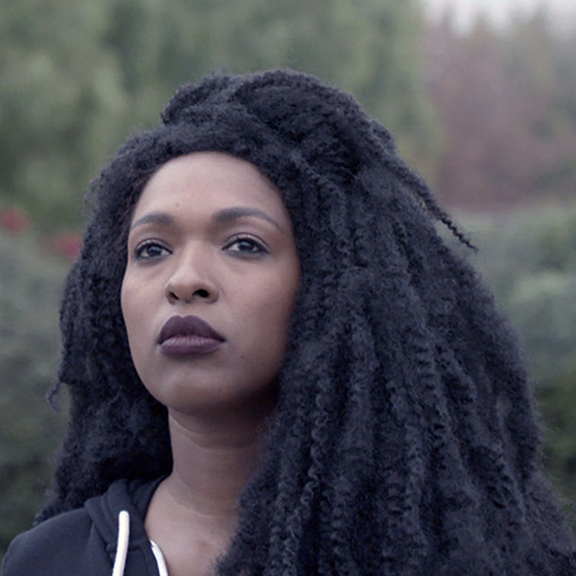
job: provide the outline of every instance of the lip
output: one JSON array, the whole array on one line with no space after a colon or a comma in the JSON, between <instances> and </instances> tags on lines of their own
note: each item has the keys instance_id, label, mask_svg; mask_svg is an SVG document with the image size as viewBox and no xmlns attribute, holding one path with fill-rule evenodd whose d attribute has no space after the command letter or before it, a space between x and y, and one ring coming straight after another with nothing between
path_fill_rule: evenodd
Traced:
<instances>
[{"instance_id":1,"label":"lip","mask_svg":"<svg viewBox=\"0 0 576 576\"><path fill-rule=\"evenodd\" d=\"M209 354L219 349L225 340L222 336L215 331L207 322L196 316L173 316L165 323L160 332L158 339L159 346L162 353L168 356L185 356Z\"/></svg>"}]
</instances>

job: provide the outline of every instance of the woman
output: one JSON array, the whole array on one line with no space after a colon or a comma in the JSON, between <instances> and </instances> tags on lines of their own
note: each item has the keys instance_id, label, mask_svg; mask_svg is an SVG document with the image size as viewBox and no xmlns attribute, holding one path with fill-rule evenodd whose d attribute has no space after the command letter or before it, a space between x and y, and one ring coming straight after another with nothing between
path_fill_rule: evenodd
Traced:
<instances>
[{"instance_id":1,"label":"woman","mask_svg":"<svg viewBox=\"0 0 576 576\"><path fill-rule=\"evenodd\" d=\"M159 129L134 136L121 148L93 186L93 210L81 256L68 277L62 309L63 354L59 380L71 386L72 418L59 458L53 493L35 528L15 539L8 553L3 574L113 574L330 575L555 575L576 573L575 545L538 470L539 433L529 385L516 342L475 273L438 235L434 221L441 221L463 244L469 244L435 202L425 184L400 160L388 132L365 114L351 97L308 76L283 70L251 75L210 77L180 89L165 109Z\"/></svg>"}]
</instances>

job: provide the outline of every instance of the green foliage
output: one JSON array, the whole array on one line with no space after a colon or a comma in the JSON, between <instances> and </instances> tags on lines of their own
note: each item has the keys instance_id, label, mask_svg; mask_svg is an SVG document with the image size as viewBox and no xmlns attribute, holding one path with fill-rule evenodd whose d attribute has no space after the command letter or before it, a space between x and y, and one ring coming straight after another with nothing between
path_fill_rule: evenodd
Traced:
<instances>
[{"instance_id":1,"label":"green foliage","mask_svg":"<svg viewBox=\"0 0 576 576\"><path fill-rule=\"evenodd\" d=\"M2 498L0 505L0 555L14 534L30 527L34 514L38 511L43 494L47 487L54 451L63 429L63 415L54 413L45 400L45 395L53 382L59 347L58 326L58 303L62 281L67 266L55 257L43 253L31 237L13 236L0 231L0 373L2 377L2 392L0 400L0 491Z\"/></svg>"},{"instance_id":2,"label":"green foliage","mask_svg":"<svg viewBox=\"0 0 576 576\"><path fill-rule=\"evenodd\" d=\"M528 358L532 365L536 388L547 429L545 439L545 464L559 489L572 500L576 502L576 203L566 206L548 207L510 216L472 218L468 226L475 231L475 240L481 250L477 263L501 304L519 330Z\"/></svg>"},{"instance_id":3,"label":"green foliage","mask_svg":"<svg viewBox=\"0 0 576 576\"><path fill-rule=\"evenodd\" d=\"M556 487L566 498L566 507L573 525L576 527L576 364L571 364L565 372L557 375L548 382L548 386L540 390L539 397L542 405L543 415L547 425L544 463Z\"/></svg>"},{"instance_id":4,"label":"green foliage","mask_svg":"<svg viewBox=\"0 0 576 576\"><path fill-rule=\"evenodd\" d=\"M365 105L399 135L399 145L411 157L423 164L433 155L434 122L424 95L418 40L423 26L420 4L415 0L328 0L324 2L270 0L178 0L165 4L142 0L127 2L120 0L24 0L5 7L0 13L0 42L4 56L0 76L0 132L0 201L25 208L46 230L78 224L80 216L80 196L105 159L135 126L149 126L157 121L158 112L178 84L215 70L239 72L265 68L290 67L312 72L355 93Z\"/></svg>"}]
</instances>

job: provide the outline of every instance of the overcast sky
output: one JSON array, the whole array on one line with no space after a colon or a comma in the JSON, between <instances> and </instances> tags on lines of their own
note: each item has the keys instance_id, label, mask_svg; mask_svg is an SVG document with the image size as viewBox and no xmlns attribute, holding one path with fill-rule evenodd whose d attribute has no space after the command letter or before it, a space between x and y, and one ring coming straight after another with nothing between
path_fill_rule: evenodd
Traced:
<instances>
[{"instance_id":1,"label":"overcast sky","mask_svg":"<svg viewBox=\"0 0 576 576\"><path fill-rule=\"evenodd\" d=\"M540 5L544 5L549 8L550 12L562 22L570 21L576 24L576 0L571 0L423 0L432 15L441 14L448 5L453 7L459 25L466 26L478 11L482 11L498 22L504 22L512 13L519 12L533 11Z\"/></svg>"}]
</instances>

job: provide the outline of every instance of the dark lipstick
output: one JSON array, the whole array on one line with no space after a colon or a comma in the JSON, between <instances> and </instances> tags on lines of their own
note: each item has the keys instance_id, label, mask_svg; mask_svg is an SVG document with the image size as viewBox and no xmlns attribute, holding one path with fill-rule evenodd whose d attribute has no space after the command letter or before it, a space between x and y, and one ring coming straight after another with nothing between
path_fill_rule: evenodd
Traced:
<instances>
[{"instance_id":1,"label":"dark lipstick","mask_svg":"<svg viewBox=\"0 0 576 576\"><path fill-rule=\"evenodd\" d=\"M160 332L158 340L162 353L168 356L186 356L208 354L219 349L224 341L224 338L215 331L210 325L200 318L196 316L173 316L165 323Z\"/></svg>"}]
</instances>

